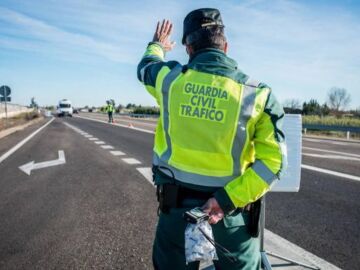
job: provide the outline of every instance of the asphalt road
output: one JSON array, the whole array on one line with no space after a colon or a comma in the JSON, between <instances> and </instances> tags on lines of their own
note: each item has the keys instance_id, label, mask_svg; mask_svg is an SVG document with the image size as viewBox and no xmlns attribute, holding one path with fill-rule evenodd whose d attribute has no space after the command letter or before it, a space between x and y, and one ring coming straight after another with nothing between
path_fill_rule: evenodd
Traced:
<instances>
[{"instance_id":1,"label":"asphalt road","mask_svg":"<svg viewBox=\"0 0 360 270\"><path fill-rule=\"evenodd\" d=\"M55 121L2 163L0 165L1 176L0 183L0 269L150 269L151 247L156 217L156 205L154 191L150 184L145 182L140 174L132 167L111 155L107 150L101 148L63 124L63 120L56 119ZM65 152L66 164L35 171L29 176L18 169L19 166L33 160L37 162L56 159L58 149ZM92 123L74 119L74 122L82 122L96 135L96 129L92 130ZM113 136L118 145L125 146L128 142L119 140ZM123 133L114 128L117 134Z\"/></svg>"},{"instance_id":2,"label":"asphalt road","mask_svg":"<svg viewBox=\"0 0 360 270\"><path fill-rule=\"evenodd\" d=\"M57 119L16 152L0 164L1 177L0 182L0 269L31 269L34 265L40 269L151 269L151 247L156 221L156 203L154 190L136 168L143 167L150 167L153 139L153 134L136 130L137 128L152 131L156 128L154 120L138 120L116 117L116 126L78 118ZM343 269L356 269L360 263L360 243L360 228L358 224L360 220L360 182L303 168L301 190L297 193L270 193L267 199L267 229ZM352 175L359 176L360 144L354 144L304 139L303 143L304 149L303 164L324 168ZM30 161L40 162L57 158L57 150L65 150L66 164L33 171L29 177L17 168ZM103 149L65 124L65 122L90 134L115 149ZM0 155L14 142L25 136L19 133L11 136L11 142L0 139ZM128 164L121 158L131 158L142 164ZM81 116L102 119L106 116L94 114L85 114ZM111 155L110 150L117 150L126 154L121 156ZM118 125L130 126L134 128L125 128Z\"/></svg>"}]
</instances>

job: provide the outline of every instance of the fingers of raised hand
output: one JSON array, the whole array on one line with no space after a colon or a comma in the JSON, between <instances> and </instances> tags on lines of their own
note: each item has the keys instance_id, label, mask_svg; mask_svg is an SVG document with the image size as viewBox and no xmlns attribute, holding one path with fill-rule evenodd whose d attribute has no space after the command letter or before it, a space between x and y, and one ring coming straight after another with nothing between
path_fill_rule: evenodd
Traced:
<instances>
[{"instance_id":1,"label":"fingers of raised hand","mask_svg":"<svg viewBox=\"0 0 360 270\"><path fill-rule=\"evenodd\" d=\"M158 21L157 24L156 31L156 35L159 36L160 34L160 21Z\"/></svg>"},{"instance_id":2,"label":"fingers of raised hand","mask_svg":"<svg viewBox=\"0 0 360 270\"><path fill-rule=\"evenodd\" d=\"M162 35L164 32L167 20L163 19L162 24L161 22L160 34Z\"/></svg>"}]
</instances>

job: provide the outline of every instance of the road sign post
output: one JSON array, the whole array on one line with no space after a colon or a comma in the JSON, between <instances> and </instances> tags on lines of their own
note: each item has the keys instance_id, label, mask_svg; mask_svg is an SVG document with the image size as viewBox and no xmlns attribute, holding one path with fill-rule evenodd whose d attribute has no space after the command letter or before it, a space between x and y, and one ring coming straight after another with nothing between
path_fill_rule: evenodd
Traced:
<instances>
[{"instance_id":1,"label":"road sign post","mask_svg":"<svg viewBox=\"0 0 360 270\"><path fill-rule=\"evenodd\" d=\"M0 102L5 102L5 126L7 126L8 117L7 110L7 102L10 102L11 100L11 96L10 98L11 91L10 87L4 85L0 87Z\"/></svg>"}]
</instances>

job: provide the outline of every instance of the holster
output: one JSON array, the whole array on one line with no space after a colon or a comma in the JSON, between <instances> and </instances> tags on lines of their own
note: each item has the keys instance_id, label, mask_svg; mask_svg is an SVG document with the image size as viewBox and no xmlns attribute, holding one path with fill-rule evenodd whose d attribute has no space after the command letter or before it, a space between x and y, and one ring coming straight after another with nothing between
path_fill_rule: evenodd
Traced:
<instances>
[{"instance_id":1,"label":"holster","mask_svg":"<svg viewBox=\"0 0 360 270\"><path fill-rule=\"evenodd\" d=\"M157 197L159 204L159 210L165 214L169 213L170 209L173 208L177 208L179 205L179 196L180 186L173 184L164 184L157 186Z\"/></svg>"},{"instance_id":2,"label":"holster","mask_svg":"<svg viewBox=\"0 0 360 270\"><path fill-rule=\"evenodd\" d=\"M260 220L261 206L262 200L260 199L256 201L252 203L251 202L249 213L249 221L247 225L247 229L249 234L253 237L255 238L259 236L260 228Z\"/></svg>"}]
</instances>

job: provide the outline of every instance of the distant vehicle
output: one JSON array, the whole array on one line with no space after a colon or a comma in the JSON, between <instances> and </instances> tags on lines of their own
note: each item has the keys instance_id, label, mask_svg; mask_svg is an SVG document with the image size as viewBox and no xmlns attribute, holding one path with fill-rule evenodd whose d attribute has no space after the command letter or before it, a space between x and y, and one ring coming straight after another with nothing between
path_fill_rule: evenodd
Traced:
<instances>
[{"instance_id":1,"label":"distant vehicle","mask_svg":"<svg viewBox=\"0 0 360 270\"><path fill-rule=\"evenodd\" d=\"M60 101L57 107L57 113L58 117L68 116L72 117L73 111L72 104L70 100L64 99Z\"/></svg>"},{"instance_id":2,"label":"distant vehicle","mask_svg":"<svg viewBox=\"0 0 360 270\"><path fill-rule=\"evenodd\" d=\"M73 112L74 114L78 114L79 112L80 111L76 108L73 108Z\"/></svg>"}]
</instances>

